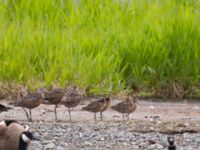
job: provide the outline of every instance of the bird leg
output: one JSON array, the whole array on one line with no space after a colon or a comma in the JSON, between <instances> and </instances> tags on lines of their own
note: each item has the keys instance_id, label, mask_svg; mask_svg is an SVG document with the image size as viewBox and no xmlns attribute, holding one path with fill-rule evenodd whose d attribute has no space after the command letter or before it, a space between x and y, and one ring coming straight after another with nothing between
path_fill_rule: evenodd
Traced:
<instances>
[{"instance_id":1,"label":"bird leg","mask_svg":"<svg viewBox=\"0 0 200 150\"><path fill-rule=\"evenodd\" d=\"M96 124L96 113L94 113L94 118Z\"/></svg>"},{"instance_id":2,"label":"bird leg","mask_svg":"<svg viewBox=\"0 0 200 150\"><path fill-rule=\"evenodd\" d=\"M54 111L55 115L55 120L57 120L57 105L56 103Z\"/></svg>"},{"instance_id":3,"label":"bird leg","mask_svg":"<svg viewBox=\"0 0 200 150\"><path fill-rule=\"evenodd\" d=\"M103 120L103 114L102 113L104 112L100 112L100 117L102 122Z\"/></svg>"},{"instance_id":4,"label":"bird leg","mask_svg":"<svg viewBox=\"0 0 200 150\"><path fill-rule=\"evenodd\" d=\"M127 120L129 120L129 112L127 115Z\"/></svg>"},{"instance_id":5,"label":"bird leg","mask_svg":"<svg viewBox=\"0 0 200 150\"><path fill-rule=\"evenodd\" d=\"M71 113L69 112L71 112L70 108L68 108L69 118L70 122L71 120Z\"/></svg>"},{"instance_id":6,"label":"bird leg","mask_svg":"<svg viewBox=\"0 0 200 150\"><path fill-rule=\"evenodd\" d=\"M30 116L29 121L32 121L32 116L31 109L29 109L29 112Z\"/></svg>"},{"instance_id":7,"label":"bird leg","mask_svg":"<svg viewBox=\"0 0 200 150\"><path fill-rule=\"evenodd\" d=\"M29 115L27 111L26 111L24 107L21 108L24 110L24 111L29 121L30 121Z\"/></svg>"}]
</instances>

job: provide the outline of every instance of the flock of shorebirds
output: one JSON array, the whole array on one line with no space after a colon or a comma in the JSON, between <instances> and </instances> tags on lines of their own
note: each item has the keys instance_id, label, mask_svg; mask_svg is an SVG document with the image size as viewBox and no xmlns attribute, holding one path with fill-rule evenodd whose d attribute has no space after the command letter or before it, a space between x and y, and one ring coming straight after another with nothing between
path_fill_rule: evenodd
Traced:
<instances>
[{"instance_id":1,"label":"flock of shorebirds","mask_svg":"<svg viewBox=\"0 0 200 150\"><path fill-rule=\"evenodd\" d=\"M28 92L26 95L20 94L19 100L13 101L9 103L15 106L21 106L24 111L29 121L32 121L32 109L36 108L41 104L52 104L56 106L54 110L55 114L55 120L57 120L57 109L58 105L62 104L68 108L69 118L71 121L71 111L74 107L78 106L82 98L82 94L81 94L76 86L74 86L70 90L60 89L62 88L55 89L49 92L42 88L38 89L37 92L33 93ZM0 122L0 150L26 150L29 144L33 140L40 140L29 130L28 126L25 127L15 120L5 120ZM128 97L124 101L112 106L111 105L111 101L110 97L106 96L98 100L93 101L86 106L81 109L87 111L94 113L94 119L96 123L96 113L100 113L101 120L103 120L102 116L104 111L110 107L114 110L122 114L123 121L126 117L129 121L129 114L136 110L137 97L135 95ZM174 141L175 141L173 137L168 137L168 141L169 145L168 150L176 150L176 145L175 147ZM13 108L0 104L0 112L7 111ZM27 110L25 109L29 109L29 113Z\"/></svg>"},{"instance_id":2,"label":"flock of shorebirds","mask_svg":"<svg viewBox=\"0 0 200 150\"><path fill-rule=\"evenodd\" d=\"M51 104L55 105L54 114L55 112L55 120L57 120L57 109L58 105L62 104L66 107L68 108L69 118L70 121L71 119L71 110L75 107L79 105L82 98L82 94L81 93L78 89L79 88L75 86L70 89L71 90L67 90L60 88L58 88L48 92L43 88L38 89L37 92L33 93L28 92L24 97L20 92L20 96L19 100L17 100L9 102L9 104L16 106L20 106L24 111L29 121L32 121L32 109L36 108L37 107L41 104ZM106 111L110 106L113 110L117 111L122 114L123 120L126 118L129 119L129 114L135 111L136 109L136 102L137 104L136 96L128 97L127 97L125 101L119 103L113 106L111 106L111 98L107 96L105 96L100 99L93 101L86 106L82 108L82 110L94 113L94 117L95 123L97 120L96 113L100 113L101 122L103 119L102 115L104 111ZM0 107L0 112L2 111L6 111L12 108L5 106L1 104ZM29 111L26 110L28 109Z\"/></svg>"},{"instance_id":3,"label":"flock of shorebirds","mask_svg":"<svg viewBox=\"0 0 200 150\"><path fill-rule=\"evenodd\" d=\"M43 88L38 89L37 92L32 93L28 91L26 95L22 94L24 93L19 93L20 97L16 100L8 103L14 106L20 106L24 111L29 121L33 121L32 118L32 109L36 108L41 104L51 104L55 105L54 114L55 112L55 120L57 120L57 109L58 105L62 104L68 108L69 120L71 120L71 110L80 104L82 98L82 94L78 89L78 87L74 86L69 90L58 88L51 91L47 91ZM5 120L0 122L0 150L26 150L31 140L37 140L32 132L29 131L27 127L22 126L20 123L15 120ZM110 107L114 110L122 113L123 121L126 116L129 120L129 114L135 111L136 107L136 96L129 97L124 101L117 104L111 107L111 100L109 96L105 96L100 99L93 101L86 106L81 109L87 111L94 113L94 117L95 123L97 120L96 113L100 113L101 120L103 120L103 112ZM7 111L13 108L0 104L0 112Z\"/></svg>"}]
</instances>

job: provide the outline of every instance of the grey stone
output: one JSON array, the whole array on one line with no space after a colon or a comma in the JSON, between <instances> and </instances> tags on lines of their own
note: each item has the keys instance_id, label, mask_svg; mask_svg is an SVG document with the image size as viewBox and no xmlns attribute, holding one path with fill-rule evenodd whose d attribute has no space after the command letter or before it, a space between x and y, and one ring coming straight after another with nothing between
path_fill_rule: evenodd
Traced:
<instances>
[{"instance_id":1,"label":"grey stone","mask_svg":"<svg viewBox=\"0 0 200 150\"><path fill-rule=\"evenodd\" d=\"M53 143L48 143L50 144L45 145L44 149L46 150L55 149L56 147L57 146Z\"/></svg>"},{"instance_id":2,"label":"grey stone","mask_svg":"<svg viewBox=\"0 0 200 150\"><path fill-rule=\"evenodd\" d=\"M56 150L65 150L65 148L60 146L58 146L57 145Z\"/></svg>"},{"instance_id":3,"label":"grey stone","mask_svg":"<svg viewBox=\"0 0 200 150\"><path fill-rule=\"evenodd\" d=\"M150 145L148 148L148 150L156 150L154 149L159 150L163 149L163 146L159 144L152 144L154 145Z\"/></svg>"},{"instance_id":4,"label":"grey stone","mask_svg":"<svg viewBox=\"0 0 200 150\"><path fill-rule=\"evenodd\" d=\"M124 124L120 122L101 122L96 124L92 122L74 122L76 123L62 122L57 123L49 122L45 122L37 123L33 122L30 126L35 131L39 134L40 142L35 142L38 144L34 145L30 144L29 150L77 150L82 149L80 150L99 149L109 149L113 150L118 149L124 149L128 150L130 149L153 150L162 150L167 149L167 135L156 132L151 132L143 133L135 132L127 125L129 124ZM200 134L198 133L195 134L191 133L186 133L181 135L174 135L176 140L178 143L177 147L181 150L186 150L199 149L200 139ZM148 139L155 140L157 144L149 145Z\"/></svg>"},{"instance_id":5,"label":"grey stone","mask_svg":"<svg viewBox=\"0 0 200 150\"><path fill-rule=\"evenodd\" d=\"M32 141L29 145L27 149L30 150L38 150L42 149L42 145L38 142L36 141Z\"/></svg>"},{"instance_id":6,"label":"grey stone","mask_svg":"<svg viewBox=\"0 0 200 150\"><path fill-rule=\"evenodd\" d=\"M194 150L194 148L192 146L188 146L183 149L185 150Z\"/></svg>"},{"instance_id":7,"label":"grey stone","mask_svg":"<svg viewBox=\"0 0 200 150\"><path fill-rule=\"evenodd\" d=\"M92 146L93 144L91 142L87 141L85 141L83 145L86 146Z\"/></svg>"},{"instance_id":8,"label":"grey stone","mask_svg":"<svg viewBox=\"0 0 200 150\"><path fill-rule=\"evenodd\" d=\"M130 149L135 150L139 149L139 146L137 145L135 145L129 148Z\"/></svg>"}]
</instances>

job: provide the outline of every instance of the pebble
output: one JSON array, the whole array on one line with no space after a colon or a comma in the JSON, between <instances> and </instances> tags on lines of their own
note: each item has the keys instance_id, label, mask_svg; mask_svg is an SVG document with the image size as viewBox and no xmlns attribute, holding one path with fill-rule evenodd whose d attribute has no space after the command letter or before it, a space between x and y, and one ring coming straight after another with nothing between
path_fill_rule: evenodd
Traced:
<instances>
[{"instance_id":1,"label":"pebble","mask_svg":"<svg viewBox=\"0 0 200 150\"><path fill-rule=\"evenodd\" d=\"M57 147L56 146L54 143L50 143L44 146L45 150L53 149Z\"/></svg>"},{"instance_id":2,"label":"pebble","mask_svg":"<svg viewBox=\"0 0 200 150\"><path fill-rule=\"evenodd\" d=\"M80 150L99 149L105 150L122 149L129 149L152 150L160 150L167 149L167 135L156 132L141 133L133 132L131 129L130 131L128 126L123 124L119 122L113 123L97 123L99 124L85 122L73 123L61 123L63 122L56 123L44 122L34 123L29 126L35 130L36 130L40 137L40 141L31 143L28 150L36 150L40 149L49 150L77 150L82 149ZM186 133L184 134L180 134L174 135L176 140L178 144L176 149L185 150L196 150L200 149L200 139L200 133L192 134L194 133ZM150 140L156 141L151 144Z\"/></svg>"},{"instance_id":3,"label":"pebble","mask_svg":"<svg viewBox=\"0 0 200 150\"><path fill-rule=\"evenodd\" d=\"M87 141L85 141L83 145L86 146L92 146L93 144L91 142Z\"/></svg>"},{"instance_id":4,"label":"pebble","mask_svg":"<svg viewBox=\"0 0 200 150\"><path fill-rule=\"evenodd\" d=\"M42 149L42 145L38 142L33 141L29 144L28 149L29 150L38 150Z\"/></svg>"},{"instance_id":5,"label":"pebble","mask_svg":"<svg viewBox=\"0 0 200 150\"><path fill-rule=\"evenodd\" d=\"M159 144L152 144L154 145L150 145L148 149L149 150L156 150L154 149L158 150L162 150L163 148L163 146Z\"/></svg>"},{"instance_id":6,"label":"pebble","mask_svg":"<svg viewBox=\"0 0 200 150\"><path fill-rule=\"evenodd\" d=\"M104 141L106 139L102 137L101 139L100 137L100 141Z\"/></svg>"},{"instance_id":7,"label":"pebble","mask_svg":"<svg viewBox=\"0 0 200 150\"><path fill-rule=\"evenodd\" d=\"M65 150L65 148L60 146L56 147L56 150Z\"/></svg>"},{"instance_id":8,"label":"pebble","mask_svg":"<svg viewBox=\"0 0 200 150\"><path fill-rule=\"evenodd\" d=\"M135 150L139 149L139 146L137 145L132 146L130 149Z\"/></svg>"}]
</instances>

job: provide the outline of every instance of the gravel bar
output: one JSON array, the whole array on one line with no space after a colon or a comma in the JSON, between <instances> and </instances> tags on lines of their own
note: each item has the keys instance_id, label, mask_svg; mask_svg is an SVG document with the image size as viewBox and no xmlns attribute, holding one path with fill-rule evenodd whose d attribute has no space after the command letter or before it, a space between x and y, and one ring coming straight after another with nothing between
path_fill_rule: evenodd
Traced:
<instances>
[{"instance_id":1,"label":"gravel bar","mask_svg":"<svg viewBox=\"0 0 200 150\"><path fill-rule=\"evenodd\" d=\"M109 123L101 122L96 123L92 122L67 122L63 123L61 122L57 123L43 122L39 122L35 123L30 124L32 131L36 131L36 135L40 137L40 142L34 142L30 145L29 150L43 149L46 150L81 150L79 149L88 150L148 150L167 150L167 134L162 134L158 132L147 132L145 133L135 132L131 129L129 124L122 122ZM182 134L177 134L173 135L176 140L177 150L200 150L200 133L184 133Z\"/></svg>"}]
</instances>

